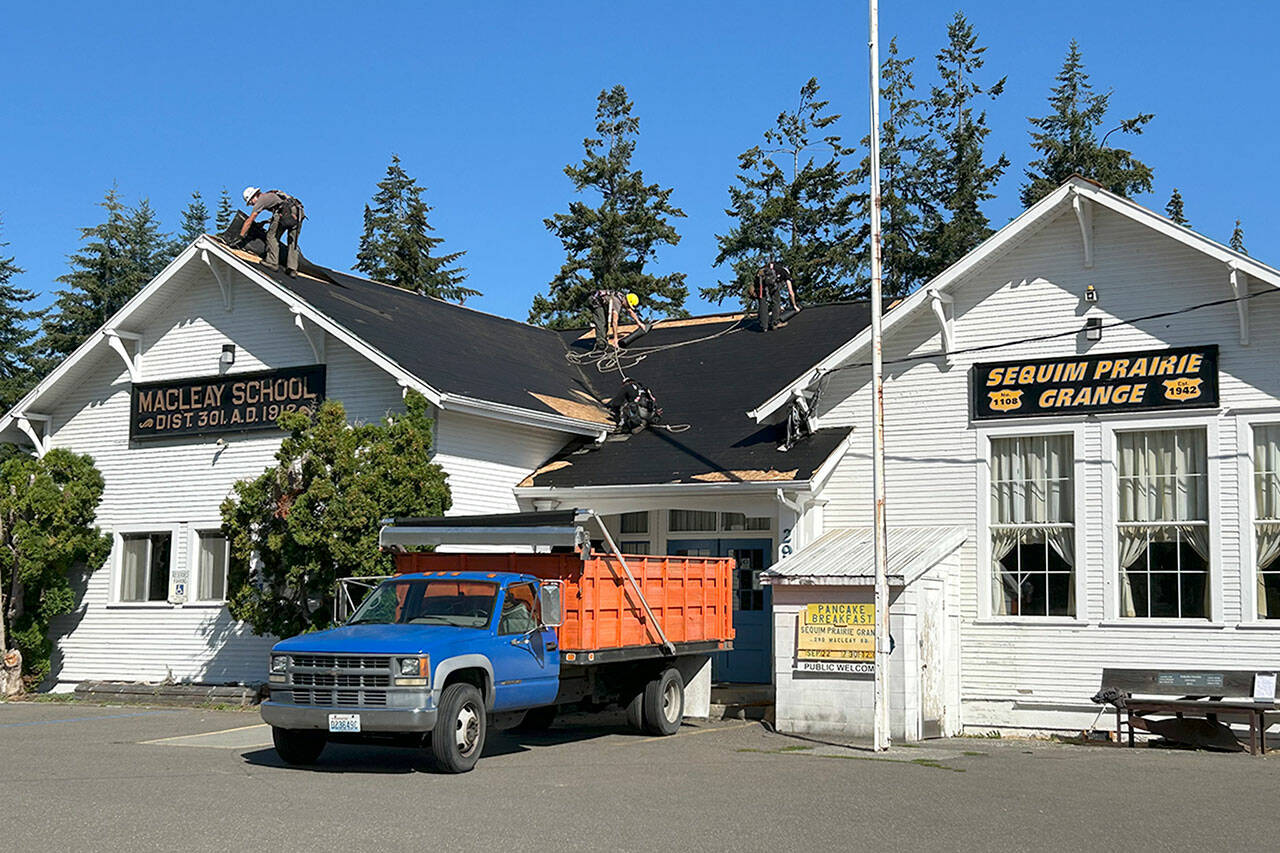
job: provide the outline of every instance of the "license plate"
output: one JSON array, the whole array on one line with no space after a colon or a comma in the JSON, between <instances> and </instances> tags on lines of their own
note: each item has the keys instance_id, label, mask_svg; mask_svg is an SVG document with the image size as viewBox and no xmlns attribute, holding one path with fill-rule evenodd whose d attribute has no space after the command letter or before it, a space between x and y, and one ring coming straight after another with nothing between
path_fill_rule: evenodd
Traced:
<instances>
[{"instance_id":1,"label":"license plate","mask_svg":"<svg viewBox=\"0 0 1280 853\"><path fill-rule=\"evenodd\" d=\"M328 721L329 732L334 733L359 733L361 730L360 714L329 714Z\"/></svg>"}]
</instances>

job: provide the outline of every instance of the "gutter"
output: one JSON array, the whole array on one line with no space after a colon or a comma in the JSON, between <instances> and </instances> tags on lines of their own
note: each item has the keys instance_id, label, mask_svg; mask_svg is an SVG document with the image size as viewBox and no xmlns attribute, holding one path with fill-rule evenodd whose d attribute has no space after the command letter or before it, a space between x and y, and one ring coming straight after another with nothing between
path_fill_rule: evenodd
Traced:
<instances>
[{"instance_id":1,"label":"gutter","mask_svg":"<svg viewBox=\"0 0 1280 853\"><path fill-rule=\"evenodd\" d=\"M515 406L445 392L440 395L438 406L441 410L473 414L520 424L591 437L600 442L610 432L611 426L556 414L539 412Z\"/></svg>"},{"instance_id":2,"label":"gutter","mask_svg":"<svg viewBox=\"0 0 1280 853\"><path fill-rule=\"evenodd\" d=\"M579 497L624 497L639 496L652 497L665 496L713 495L723 493L772 495L781 489L780 484L785 484L785 488L799 492L808 491L810 487L810 480L792 481L767 480L763 481L751 481L699 483L632 484L570 487L540 486L515 487L514 491L517 496L530 498L537 497L559 498L569 500Z\"/></svg>"}]
</instances>

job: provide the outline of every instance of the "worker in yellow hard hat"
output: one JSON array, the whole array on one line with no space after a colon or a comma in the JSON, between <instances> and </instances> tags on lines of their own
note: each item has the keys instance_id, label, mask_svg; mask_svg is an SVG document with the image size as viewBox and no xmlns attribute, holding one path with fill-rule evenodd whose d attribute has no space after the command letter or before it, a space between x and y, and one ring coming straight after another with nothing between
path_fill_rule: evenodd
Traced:
<instances>
[{"instance_id":1,"label":"worker in yellow hard hat","mask_svg":"<svg viewBox=\"0 0 1280 853\"><path fill-rule=\"evenodd\" d=\"M614 347L618 347L620 313L625 310L639 327L645 325L635 310L639 304L639 298L635 293L598 289L592 294L591 303L595 333L595 349L604 349L606 339Z\"/></svg>"}]
</instances>

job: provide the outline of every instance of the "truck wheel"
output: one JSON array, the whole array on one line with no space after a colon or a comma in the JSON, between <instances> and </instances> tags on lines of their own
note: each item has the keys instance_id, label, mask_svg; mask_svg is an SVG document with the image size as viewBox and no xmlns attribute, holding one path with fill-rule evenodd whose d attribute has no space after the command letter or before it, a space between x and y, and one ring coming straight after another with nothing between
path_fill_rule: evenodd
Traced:
<instances>
[{"instance_id":1,"label":"truck wheel","mask_svg":"<svg viewBox=\"0 0 1280 853\"><path fill-rule=\"evenodd\" d=\"M551 727L557 715L558 708L555 704L547 706L534 708L527 711L517 730L525 732L545 732Z\"/></svg>"},{"instance_id":2,"label":"truck wheel","mask_svg":"<svg viewBox=\"0 0 1280 853\"><path fill-rule=\"evenodd\" d=\"M475 765L483 749L487 727L483 697L475 686L465 683L454 683L444 689L438 710L437 721L431 733L432 753L438 764L445 772L458 773L470 771Z\"/></svg>"},{"instance_id":3,"label":"truck wheel","mask_svg":"<svg viewBox=\"0 0 1280 853\"><path fill-rule=\"evenodd\" d=\"M643 693L643 719L645 731L655 735L670 735L677 732L682 722L684 706L684 683L679 671L674 668L667 668L656 678L646 684Z\"/></svg>"},{"instance_id":4,"label":"truck wheel","mask_svg":"<svg viewBox=\"0 0 1280 853\"><path fill-rule=\"evenodd\" d=\"M638 690L626 705L625 709L626 713L626 718L629 726L637 731L643 732L646 731L643 715L644 691L643 687Z\"/></svg>"},{"instance_id":5,"label":"truck wheel","mask_svg":"<svg viewBox=\"0 0 1280 853\"><path fill-rule=\"evenodd\" d=\"M291 730L272 726L272 736L275 749L282 760L288 764L297 765L310 765L316 761L325 747L327 739L325 732L314 730Z\"/></svg>"}]
</instances>

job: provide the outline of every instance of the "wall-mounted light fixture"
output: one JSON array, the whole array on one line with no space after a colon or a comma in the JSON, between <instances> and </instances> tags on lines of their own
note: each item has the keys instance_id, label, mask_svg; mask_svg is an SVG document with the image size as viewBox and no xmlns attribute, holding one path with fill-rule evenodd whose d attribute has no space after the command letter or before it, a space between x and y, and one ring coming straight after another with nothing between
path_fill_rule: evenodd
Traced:
<instances>
[{"instance_id":1,"label":"wall-mounted light fixture","mask_svg":"<svg viewBox=\"0 0 1280 853\"><path fill-rule=\"evenodd\" d=\"M1085 302L1092 303L1098 302L1099 297L1099 293L1091 283L1086 288L1084 295Z\"/></svg>"},{"instance_id":2,"label":"wall-mounted light fixture","mask_svg":"<svg viewBox=\"0 0 1280 853\"><path fill-rule=\"evenodd\" d=\"M1102 336L1102 318L1098 317L1088 317L1084 329L1086 340L1092 342L1101 340Z\"/></svg>"},{"instance_id":3,"label":"wall-mounted light fixture","mask_svg":"<svg viewBox=\"0 0 1280 853\"><path fill-rule=\"evenodd\" d=\"M229 367L234 365L236 356L236 348L234 344L223 344L219 361L223 367Z\"/></svg>"}]
</instances>

